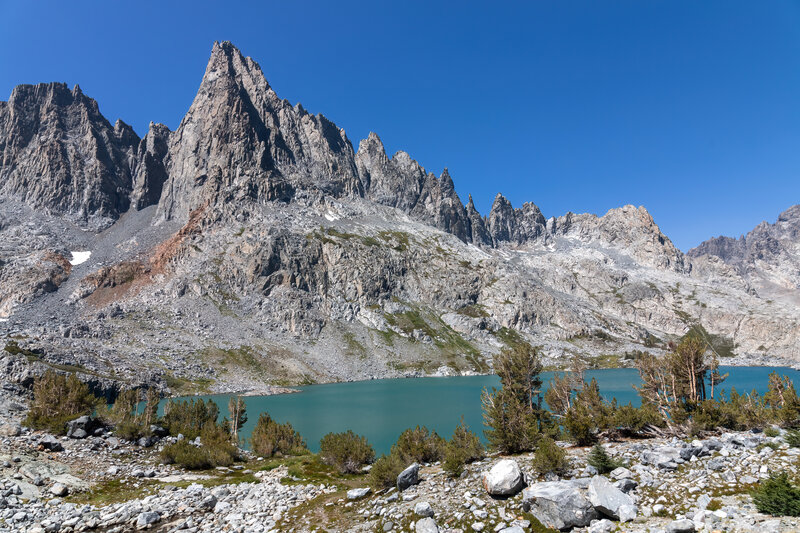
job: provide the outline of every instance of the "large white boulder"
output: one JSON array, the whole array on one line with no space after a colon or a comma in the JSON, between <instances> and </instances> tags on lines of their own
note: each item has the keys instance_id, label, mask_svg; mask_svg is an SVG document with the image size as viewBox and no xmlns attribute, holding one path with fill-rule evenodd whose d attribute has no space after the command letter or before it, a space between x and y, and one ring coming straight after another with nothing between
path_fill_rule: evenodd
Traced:
<instances>
[{"instance_id":1,"label":"large white boulder","mask_svg":"<svg viewBox=\"0 0 800 533\"><path fill-rule=\"evenodd\" d=\"M520 491L524 485L524 479L521 471L516 461L509 459L498 461L489 471L483 473L483 485L489 495L494 496L512 496Z\"/></svg>"}]
</instances>

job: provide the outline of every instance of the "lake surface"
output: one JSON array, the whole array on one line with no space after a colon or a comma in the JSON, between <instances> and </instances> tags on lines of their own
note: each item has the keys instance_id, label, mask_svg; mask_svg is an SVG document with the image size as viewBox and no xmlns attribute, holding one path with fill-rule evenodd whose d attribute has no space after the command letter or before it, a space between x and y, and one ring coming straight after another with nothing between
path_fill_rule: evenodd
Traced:
<instances>
[{"instance_id":1,"label":"lake surface","mask_svg":"<svg viewBox=\"0 0 800 533\"><path fill-rule=\"evenodd\" d=\"M273 419L283 423L288 421L304 437L311 451L318 451L320 438L330 432L341 432L350 429L356 433L366 436L378 454L387 453L401 432L407 428L422 425L437 431L442 437L449 438L462 415L468 426L482 437L483 423L481 408L481 391L485 388L499 387L498 376L471 376L465 377L415 378L377 380L296 387L302 392L291 394L245 397L248 419L240 436L249 437L260 412L267 411ZM640 404L638 395L632 386L641 384L637 369L604 369L587 371L586 379L596 378L601 392L606 399L616 398L619 404ZM720 387L727 392L734 386L738 392L749 392L754 389L761 393L766 392L768 375L774 371L787 375L796 383L800 382L800 372L789 368L761 367L720 367L721 372L731 374ZM200 396L204 399L211 398L218 404L222 415L226 415L229 396L225 395ZM545 372L542 377L547 383L553 373Z\"/></svg>"}]
</instances>

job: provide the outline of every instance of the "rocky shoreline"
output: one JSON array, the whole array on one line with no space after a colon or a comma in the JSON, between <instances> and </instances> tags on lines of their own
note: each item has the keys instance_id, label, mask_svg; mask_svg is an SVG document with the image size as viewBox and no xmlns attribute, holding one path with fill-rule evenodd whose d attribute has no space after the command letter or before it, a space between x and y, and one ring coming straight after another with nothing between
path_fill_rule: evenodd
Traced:
<instances>
[{"instance_id":1,"label":"rocky shoreline","mask_svg":"<svg viewBox=\"0 0 800 533\"><path fill-rule=\"evenodd\" d=\"M578 532L603 533L614 531L647 532L733 531L786 532L800 530L800 519L765 516L757 512L748 491L773 472L784 471L796 478L800 451L784 442L782 429L776 437L754 432L728 432L698 440L663 438L608 443L605 450L626 465L604 476L586 463L587 448L567 447L570 469L564 476L539 476L532 465L532 453L511 457L493 456L467 466L460 478L449 478L438 463L412 466L402 487L376 492L368 488L365 474L342 476L298 468L298 460L313 464L313 455L304 459L264 460L245 454L246 462L210 471L192 472L159 463L157 451L170 437L142 446L122 441L108 432L82 439L56 437L23 429L13 423L4 425L0 448L0 532L29 532L220 531L253 532L286 531L402 531L451 533L481 531L512 533L542 530L542 526Z\"/></svg>"}]
</instances>

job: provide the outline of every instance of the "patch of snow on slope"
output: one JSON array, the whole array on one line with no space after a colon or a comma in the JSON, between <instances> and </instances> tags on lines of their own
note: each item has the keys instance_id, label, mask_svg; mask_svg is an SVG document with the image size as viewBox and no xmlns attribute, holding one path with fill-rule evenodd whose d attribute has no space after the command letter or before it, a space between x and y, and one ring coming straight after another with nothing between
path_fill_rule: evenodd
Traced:
<instances>
[{"instance_id":1,"label":"patch of snow on slope","mask_svg":"<svg viewBox=\"0 0 800 533\"><path fill-rule=\"evenodd\" d=\"M69 260L70 264L74 266L79 265L87 261L91 255L91 251L71 251L72 259Z\"/></svg>"}]
</instances>

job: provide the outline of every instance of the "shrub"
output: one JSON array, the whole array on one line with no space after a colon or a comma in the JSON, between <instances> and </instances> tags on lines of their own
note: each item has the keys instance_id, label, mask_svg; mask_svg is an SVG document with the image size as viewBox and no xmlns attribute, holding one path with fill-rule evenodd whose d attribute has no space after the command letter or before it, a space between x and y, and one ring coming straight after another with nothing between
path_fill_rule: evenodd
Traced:
<instances>
[{"instance_id":1,"label":"shrub","mask_svg":"<svg viewBox=\"0 0 800 533\"><path fill-rule=\"evenodd\" d=\"M445 442L435 431L431 431L424 426L406 430L399 436L397 441L393 448L392 452L397 454L402 460L408 464L415 462L424 463L429 463L439 461L444 457Z\"/></svg>"},{"instance_id":2,"label":"shrub","mask_svg":"<svg viewBox=\"0 0 800 533\"><path fill-rule=\"evenodd\" d=\"M479 439L465 424L462 417L461 421L455 429L450 441L445 445L444 454L443 468L451 477L457 477L461 475L464 465L485 457L484 448Z\"/></svg>"},{"instance_id":3,"label":"shrub","mask_svg":"<svg viewBox=\"0 0 800 533\"><path fill-rule=\"evenodd\" d=\"M71 420L80 416L92 414L100 403L100 399L93 395L88 386L79 380L74 373L67 376L48 371L35 379L33 389L33 400L26 418L23 423L31 428L44 430L57 434L64 434L66 430L66 423Z\"/></svg>"},{"instance_id":4,"label":"shrub","mask_svg":"<svg viewBox=\"0 0 800 533\"><path fill-rule=\"evenodd\" d=\"M759 512L776 516L800 516L800 489L791 483L786 473L783 472L778 474L774 474L760 484L752 493L753 500Z\"/></svg>"},{"instance_id":5,"label":"shrub","mask_svg":"<svg viewBox=\"0 0 800 533\"><path fill-rule=\"evenodd\" d=\"M290 423L281 424L276 422L266 413L261 413L250 437L252 451L258 455L264 457L291 455L301 455L307 453L306 443L298 432L294 430Z\"/></svg>"},{"instance_id":6,"label":"shrub","mask_svg":"<svg viewBox=\"0 0 800 533\"><path fill-rule=\"evenodd\" d=\"M784 437L785 442L791 447L795 447L796 448L800 447L800 430L796 429L787 430L787 431Z\"/></svg>"},{"instance_id":7,"label":"shrub","mask_svg":"<svg viewBox=\"0 0 800 533\"><path fill-rule=\"evenodd\" d=\"M209 424L215 425L219 414L219 409L216 403L209 399L205 402L199 398L189 400L170 400L166 405L163 420L165 427L171 435L183 434L187 439L193 439L200 435L200 430Z\"/></svg>"},{"instance_id":8,"label":"shrub","mask_svg":"<svg viewBox=\"0 0 800 533\"><path fill-rule=\"evenodd\" d=\"M408 466L395 452L381 456L372 466L370 473L370 483L374 488L379 489L395 487L398 475Z\"/></svg>"},{"instance_id":9,"label":"shrub","mask_svg":"<svg viewBox=\"0 0 800 533\"><path fill-rule=\"evenodd\" d=\"M150 435L150 425L157 423L157 412L159 396L156 390L151 388L147 391L145 408L139 413L139 406L140 396L137 390L130 389L121 391L113 405L109 407L105 406L98 410L100 418L113 427L115 435L124 439L133 440Z\"/></svg>"},{"instance_id":10,"label":"shrub","mask_svg":"<svg viewBox=\"0 0 800 533\"><path fill-rule=\"evenodd\" d=\"M167 464L177 464L189 469L206 469L221 466L230 466L238 457L238 449L232 442L229 434L224 427L208 423L200 431L201 446L196 446L187 439L183 439L175 443L165 446L161 452L161 458Z\"/></svg>"},{"instance_id":11,"label":"shrub","mask_svg":"<svg viewBox=\"0 0 800 533\"><path fill-rule=\"evenodd\" d=\"M587 457L588 464L594 467L601 474L607 473L623 465L621 461L614 460L606 451L604 447L600 444L596 444L591 450Z\"/></svg>"},{"instance_id":12,"label":"shrub","mask_svg":"<svg viewBox=\"0 0 800 533\"><path fill-rule=\"evenodd\" d=\"M539 442L532 464L533 468L541 474L554 473L560 475L566 472L569 468L569 463L565 451L552 439L548 437L543 437Z\"/></svg>"},{"instance_id":13,"label":"shrub","mask_svg":"<svg viewBox=\"0 0 800 533\"><path fill-rule=\"evenodd\" d=\"M776 437L780 435L780 431L776 428L771 426L764 429L764 435L768 437L772 438Z\"/></svg>"},{"instance_id":14,"label":"shrub","mask_svg":"<svg viewBox=\"0 0 800 533\"><path fill-rule=\"evenodd\" d=\"M343 433L329 433L320 440L320 456L324 463L336 467L340 473L356 473L365 465L371 463L375 458L374 450L365 437L357 435L350 430Z\"/></svg>"},{"instance_id":15,"label":"shrub","mask_svg":"<svg viewBox=\"0 0 800 533\"><path fill-rule=\"evenodd\" d=\"M618 407L613 414L613 425L624 432L632 434L638 434L648 426L662 427L666 424L664 418L652 404L644 404L639 407L634 407L631 403Z\"/></svg>"}]
</instances>

